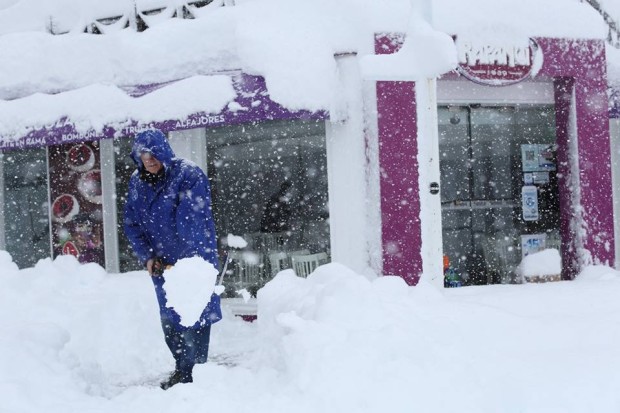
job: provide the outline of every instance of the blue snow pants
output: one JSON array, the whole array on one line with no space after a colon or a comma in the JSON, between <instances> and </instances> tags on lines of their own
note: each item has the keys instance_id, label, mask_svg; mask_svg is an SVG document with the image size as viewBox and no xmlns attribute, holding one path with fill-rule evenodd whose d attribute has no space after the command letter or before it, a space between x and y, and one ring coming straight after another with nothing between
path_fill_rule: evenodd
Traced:
<instances>
[{"instance_id":1,"label":"blue snow pants","mask_svg":"<svg viewBox=\"0 0 620 413\"><path fill-rule=\"evenodd\" d=\"M180 324L181 319L178 313L171 307L167 307L166 293L164 287L165 280L163 276L152 277L159 306L162 328L165 336L165 340L175 360L175 369L191 377L192 371L195 364L207 363L211 325L221 319L220 297L214 293L210 301L203 312L199 320L190 328Z\"/></svg>"}]
</instances>

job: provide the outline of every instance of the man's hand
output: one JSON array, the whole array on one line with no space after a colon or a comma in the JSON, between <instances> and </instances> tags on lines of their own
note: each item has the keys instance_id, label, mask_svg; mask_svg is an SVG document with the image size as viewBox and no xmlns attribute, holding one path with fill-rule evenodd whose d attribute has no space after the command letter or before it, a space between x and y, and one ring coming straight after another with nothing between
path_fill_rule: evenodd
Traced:
<instances>
[{"instance_id":1,"label":"man's hand","mask_svg":"<svg viewBox=\"0 0 620 413\"><path fill-rule=\"evenodd\" d=\"M159 258L150 258L146 263L146 268L149 273L149 275L154 276L160 276L162 275L164 270L164 266L162 260Z\"/></svg>"}]
</instances>

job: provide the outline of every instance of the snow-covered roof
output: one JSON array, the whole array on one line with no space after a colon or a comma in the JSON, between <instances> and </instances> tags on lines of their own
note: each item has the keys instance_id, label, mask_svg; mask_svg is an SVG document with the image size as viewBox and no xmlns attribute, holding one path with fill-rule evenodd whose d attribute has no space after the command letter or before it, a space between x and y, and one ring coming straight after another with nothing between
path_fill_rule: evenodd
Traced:
<instances>
[{"instance_id":1,"label":"snow-covered roof","mask_svg":"<svg viewBox=\"0 0 620 413\"><path fill-rule=\"evenodd\" d=\"M434 5L433 12L433 22L436 29L453 34L460 34L464 33L491 37L498 33L518 33L531 37L604 39L607 33L607 27L599 14L590 6L586 3L576 0L467 0L463 1L453 0L432 0Z\"/></svg>"},{"instance_id":2,"label":"snow-covered roof","mask_svg":"<svg viewBox=\"0 0 620 413\"><path fill-rule=\"evenodd\" d=\"M353 51L361 55L373 54L374 34L380 32L406 32L415 10L432 9L432 26L443 33L473 36L491 36L501 31L509 35L535 37L605 38L606 27L600 16L589 6L576 0L523 0L517 1L477 0L372 0L235 0L235 6L201 8L192 20L166 18L153 22L149 29L143 32L127 29L101 35L79 33L81 29L64 35L49 35L50 25L62 33L93 20L167 5L178 9L188 2L184 0L138 0L133 10L134 0L0 0L0 99L9 100L19 99L37 93L55 93L78 89L90 93L88 86L98 84L120 88L138 84L162 83L190 77L234 70L265 77L271 99L289 109L330 110L338 99L337 70L334 54ZM75 91L76 102L83 102L89 96L77 97L81 92ZM217 0L216 4L231 4L233 0ZM5 101L5 107L18 103Z\"/></svg>"},{"instance_id":3,"label":"snow-covered roof","mask_svg":"<svg viewBox=\"0 0 620 413\"><path fill-rule=\"evenodd\" d=\"M134 1L123 0L0 0L0 38L0 53L3 63L0 67L0 98L11 99L37 92L54 92L82 87L95 83L111 83L119 86L162 82L220 70L240 69L254 74L294 76L308 84L306 76L334 80L333 53L355 51L363 54L372 53L372 35L380 31L405 31L409 20L411 5L419 5L422 0L385 0L380 2L368 0L321 0L310 2L283 0L237 0L236 6L212 8L195 20L166 19L142 34L127 30L103 36L80 34L53 36L46 34L51 20L64 30L82 25L88 20L126 13ZM577 0L532 0L510 1L486 0L434 0L432 4L433 26L447 34L478 33L485 36L499 32L520 33L530 37L605 38L605 26L600 17L590 6ZM160 7L167 3L172 8L187 2L176 0L140 0L135 3L138 10ZM313 102L302 102L307 106L326 106L323 98ZM313 94L310 89L317 89L314 81L303 95Z\"/></svg>"},{"instance_id":4,"label":"snow-covered roof","mask_svg":"<svg viewBox=\"0 0 620 413\"><path fill-rule=\"evenodd\" d=\"M303 1L262 0L214 0L207 6L205 0L0 0L0 34L29 31L49 31L52 24L58 33L74 30L94 20L119 16L129 11L146 12L165 8L173 9L185 6L201 16L222 4L236 4L237 8L257 3L265 11L256 15L256 20L261 21L272 11L278 10L277 20L286 20L290 11L306 11L313 9L322 15L321 24L336 17L349 17L338 22L339 27L362 22L371 30L388 31L404 28L412 4L416 7L424 3L429 3L434 15L434 23L438 29L454 33L491 24L500 27L512 26L519 27L533 36L590 38L601 36L600 19L592 8L581 0L465 0L385 0L381 1L367 0L355 0L315 1L305 6ZM615 0L600 0L599 2L610 15L620 18L620 4Z\"/></svg>"}]
</instances>

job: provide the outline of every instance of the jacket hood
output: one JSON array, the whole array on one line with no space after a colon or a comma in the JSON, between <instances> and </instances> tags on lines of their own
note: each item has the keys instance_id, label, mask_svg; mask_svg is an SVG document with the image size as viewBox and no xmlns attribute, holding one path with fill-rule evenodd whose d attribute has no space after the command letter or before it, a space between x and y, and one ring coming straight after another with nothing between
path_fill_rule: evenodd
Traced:
<instances>
[{"instance_id":1,"label":"jacket hood","mask_svg":"<svg viewBox=\"0 0 620 413\"><path fill-rule=\"evenodd\" d=\"M157 129L150 129L138 133L135 138L131 153L131 157L139 169L143 169L143 164L140 157L142 153L149 153L162 163L166 167L170 165L170 161L175 157L175 155L166 138L163 132Z\"/></svg>"}]
</instances>

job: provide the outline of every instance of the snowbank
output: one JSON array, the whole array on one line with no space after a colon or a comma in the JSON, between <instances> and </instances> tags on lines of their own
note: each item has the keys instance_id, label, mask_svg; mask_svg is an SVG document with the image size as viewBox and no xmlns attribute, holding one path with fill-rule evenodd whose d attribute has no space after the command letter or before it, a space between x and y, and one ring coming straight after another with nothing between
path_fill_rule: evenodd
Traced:
<instances>
[{"instance_id":1,"label":"snowbank","mask_svg":"<svg viewBox=\"0 0 620 413\"><path fill-rule=\"evenodd\" d=\"M213 327L209 363L196 367L194 384L178 386L164 393L155 383L173 367L159 324L157 304L148 275L143 271L124 274L107 274L97 265L80 265L72 256L40 261L34 268L18 270L5 253L0 254L0 386L3 390L3 412L62 413L69 411L125 412L134 413L216 411L228 413L272 411L301 412L470 412L474 413L559 411L564 412L616 412L620 402L618 393L620 357L616 344L620 339L616 313L620 312L620 278L615 271L601 267L585 271L575 282L474 287L440 290L426 283L410 288L398 277L385 277L371 281L337 264L325 265L304 280L287 271L282 272L259 293L259 317L256 323L245 323L225 309L224 319ZM601 279L585 275L590 271L615 275Z\"/></svg>"},{"instance_id":2,"label":"snowbank","mask_svg":"<svg viewBox=\"0 0 620 413\"><path fill-rule=\"evenodd\" d=\"M618 281L618 277L620 277L620 272L606 266L597 265L593 265L584 269L574 280L578 282L587 281Z\"/></svg>"},{"instance_id":3,"label":"snowbank","mask_svg":"<svg viewBox=\"0 0 620 413\"><path fill-rule=\"evenodd\" d=\"M173 268L164 271L164 273L166 296L168 306L174 308L181 318L181 324L185 326L193 326L199 319L214 290L217 279L218 272L213 265L198 257L194 257L180 260Z\"/></svg>"},{"instance_id":4,"label":"snowbank","mask_svg":"<svg viewBox=\"0 0 620 413\"><path fill-rule=\"evenodd\" d=\"M526 256L523 258L516 271L522 276L528 277L531 276L538 276L555 275L561 273L561 259L559 251L553 248L549 248Z\"/></svg>"}]
</instances>

